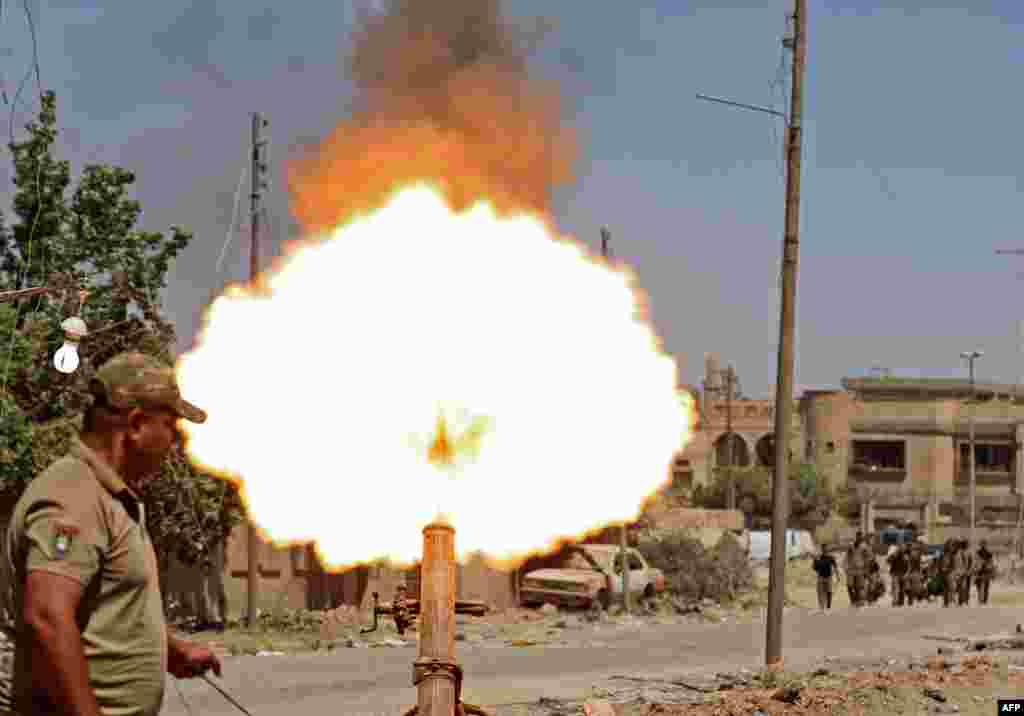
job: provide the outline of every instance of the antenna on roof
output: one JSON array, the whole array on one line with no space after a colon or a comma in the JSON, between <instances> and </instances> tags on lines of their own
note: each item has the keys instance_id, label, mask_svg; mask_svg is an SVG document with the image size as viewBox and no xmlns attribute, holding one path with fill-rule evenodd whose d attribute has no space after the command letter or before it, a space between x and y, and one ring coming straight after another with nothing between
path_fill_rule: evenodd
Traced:
<instances>
[{"instance_id":1,"label":"antenna on roof","mask_svg":"<svg viewBox=\"0 0 1024 716\"><path fill-rule=\"evenodd\" d=\"M892 378L892 369L883 366L879 363L874 363L869 374L874 378L879 379Z\"/></svg>"}]
</instances>

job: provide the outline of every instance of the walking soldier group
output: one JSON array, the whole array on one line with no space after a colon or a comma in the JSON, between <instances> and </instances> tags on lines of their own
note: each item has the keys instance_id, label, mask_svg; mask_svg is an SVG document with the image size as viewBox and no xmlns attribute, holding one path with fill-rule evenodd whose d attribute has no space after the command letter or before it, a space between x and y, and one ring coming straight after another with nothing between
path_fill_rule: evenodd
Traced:
<instances>
[{"instance_id":1,"label":"walking soldier group","mask_svg":"<svg viewBox=\"0 0 1024 716\"><path fill-rule=\"evenodd\" d=\"M890 576L892 584L893 600L893 606L912 606L915 602L927 600L928 596L927 581L927 575L923 564L924 548L920 542L915 541L910 543L898 546L888 558Z\"/></svg>"},{"instance_id":2,"label":"walking soldier group","mask_svg":"<svg viewBox=\"0 0 1024 716\"><path fill-rule=\"evenodd\" d=\"M994 558L983 539L975 555L970 552L967 541L950 539L944 544L942 556L928 567L924 567L924 546L916 540L897 548L888 558L890 575L892 583L894 606L913 605L915 601L924 601L941 594L944 607L969 605L971 582L975 582L979 604L988 604L990 582L995 577Z\"/></svg>"},{"instance_id":3,"label":"walking soldier group","mask_svg":"<svg viewBox=\"0 0 1024 716\"><path fill-rule=\"evenodd\" d=\"M971 553L966 540L948 540L944 546L942 557L926 565L926 547L918 538L912 525L913 540L893 549L887 559L891 585L893 607L910 606L941 594L946 607L956 604L962 606L969 604L971 581L975 584L979 604L988 604L991 580L995 577L994 555L988 550L986 541L982 540L976 553ZM858 530L854 543L846 550L845 567L847 586L851 605L857 607L876 602L885 592L880 568L870 545L871 539ZM828 546L824 546L812 565L817 575L817 592L819 609L831 609L834 582L840 575L837 563Z\"/></svg>"}]
</instances>

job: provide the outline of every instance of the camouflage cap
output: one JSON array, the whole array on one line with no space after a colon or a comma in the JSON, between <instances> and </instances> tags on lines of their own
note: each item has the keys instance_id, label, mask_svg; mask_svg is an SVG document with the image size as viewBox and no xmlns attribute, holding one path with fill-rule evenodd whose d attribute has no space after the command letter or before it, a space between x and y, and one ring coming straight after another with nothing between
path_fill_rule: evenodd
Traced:
<instances>
[{"instance_id":1,"label":"camouflage cap","mask_svg":"<svg viewBox=\"0 0 1024 716\"><path fill-rule=\"evenodd\" d=\"M134 409L165 409L193 423L204 423L207 417L205 412L181 398L174 370L157 359L140 353L125 353L116 356L100 367L90 384L90 388L94 395L104 397L111 406L123 410Z\"/></svg>"}]
</instances>

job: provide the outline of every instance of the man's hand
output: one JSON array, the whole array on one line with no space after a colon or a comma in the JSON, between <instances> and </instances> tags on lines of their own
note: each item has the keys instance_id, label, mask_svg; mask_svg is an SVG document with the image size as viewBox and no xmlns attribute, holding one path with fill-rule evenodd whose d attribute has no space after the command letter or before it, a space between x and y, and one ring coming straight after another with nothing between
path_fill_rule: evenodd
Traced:
<instances>
[{"instance_id":1,"label":"man's hand","mask_svg":"<svg viewBox=\"0 0 1024 716\"><path fill-rule=\"evenodd\" d=\"M169 654L168 672L180 679L199 677L211 670L219 677L221 673L221 662L215 653L206 647L178 640L174 641Z\"/></svg>"}]
</instances>

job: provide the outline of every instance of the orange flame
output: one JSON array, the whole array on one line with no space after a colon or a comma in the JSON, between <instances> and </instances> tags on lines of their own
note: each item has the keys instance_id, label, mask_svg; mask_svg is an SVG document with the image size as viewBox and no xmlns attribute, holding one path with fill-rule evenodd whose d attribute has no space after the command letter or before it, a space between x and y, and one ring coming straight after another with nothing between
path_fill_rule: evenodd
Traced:
<instances>
[{"instance_id":1,"label":"orange flame","mask_svg":"<svg viewBox=\"0 0 1024 716\"><path fill-rule=\"evenodd\" d=\"M336 569L385 557L396 563L413 563L421 554L420 528L435 519L438 502L457 526L460 555L483 550L490 563L506 567L612 522L630 519L647 496L666 482L670 460L689 438L693 417L676 390L676 366L649 325L644 296L626 267L612 267L575 241L556 235L548 208L554 190L572 180L576 149L575 132L563 125L558 87L536 76L528 56L534 38L500 14L498 0L386 0L386 11L361 17L348 70L356 88L350 117L289 168L293 212L306 234L252 286L231 288L208 308L195 349L179 361L178 374L183 393L209 411L207 423L187 426L189 455L201 466L242 482L244 499L255 519L278 545L313 540L325 564ZM443 334L431 320L458 307L461 319ZM243 355L239 351L270 327L274 335Z\"/></svg>"}]
</instances>

